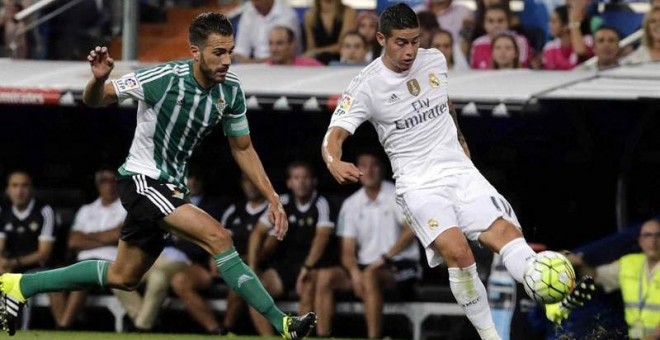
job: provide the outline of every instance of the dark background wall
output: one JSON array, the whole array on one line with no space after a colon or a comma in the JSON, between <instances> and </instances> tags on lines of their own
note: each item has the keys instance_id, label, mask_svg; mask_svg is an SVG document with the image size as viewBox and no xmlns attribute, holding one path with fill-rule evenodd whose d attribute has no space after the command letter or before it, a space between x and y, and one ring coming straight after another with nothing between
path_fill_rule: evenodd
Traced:
<instances>
[{"instance_id":1,"label":"dark background wall","mask_svg":"<svg viewBox=\"0 0 660 340\"><path fill-rule=\"evenodd\" d=\"M511 118L479 117L460 117L461 126L471 148L474 162L484 175L512 202L529 240L546 243L555 248L570 248L616 230L615 199L618 180L623 179L627 199L628 221L634 222L660 213L660 187L660 114L650 102L569 102L555 101L541 103L540 108L532 112L514 112ZM135 109L112 108L96 110L78 107L34 106L0 106L0 176L15 168L27 169L34 175L37 188L42 192L70 191L83 202L94 199L93 172L100 166L118 167L123 161L130 145L135 125ZM248 113L254 144L278 191L285 190L284 179L286 164L294 160L308 160L318 169L320 191L337 198L350 194L357 186L340 187L332 180L320 157L320 144L330 118L330 113L254 111ZM219 129L201 145L193 156L193 168L200 172L207 182L207 190L210 194L236 196L241 195L236 181L240 172L231 157L226 140ZM345 150L345 159L354 159L356 149L381 150L374 130L367 123L348 141ZM50 202L56 205L70 202Z\"/></svg>"}]
</instances>

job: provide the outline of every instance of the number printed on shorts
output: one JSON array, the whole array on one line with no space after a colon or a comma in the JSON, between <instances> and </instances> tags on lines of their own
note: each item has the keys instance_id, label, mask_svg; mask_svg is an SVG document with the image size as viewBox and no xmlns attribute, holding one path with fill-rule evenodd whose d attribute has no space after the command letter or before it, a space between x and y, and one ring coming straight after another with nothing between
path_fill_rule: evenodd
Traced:
<instances>
[{"instance_id":1,"label":"number printed on shorts","mask_svg":"<svg viewBox=\"0 0 660 340\"><path fill-rule=\"evenodd\" d=\"M498 211L503 212L509 217L512 217L512 208L506 200L501 197L497 198L498 197L491 196L491 201Z\"/></svg>"}]
</instances>

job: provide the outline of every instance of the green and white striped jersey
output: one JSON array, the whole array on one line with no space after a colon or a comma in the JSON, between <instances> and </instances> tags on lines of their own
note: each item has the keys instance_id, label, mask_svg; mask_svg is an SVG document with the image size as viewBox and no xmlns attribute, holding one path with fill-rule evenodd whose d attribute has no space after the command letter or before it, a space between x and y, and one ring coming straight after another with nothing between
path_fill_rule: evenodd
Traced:
<instances>
[{"instance_id":1,"label":"green and white striped jersey","mask_svg":"<svg viewBox=\"0 0 660 340\"><path fill-rule=\"evenodd\" d=\"M169 182L186 191L187 162L199 142L212 131L219 122L222 126L226 136L241 136L249 133L246 111L245 97L240 82L235 74L228 72L225 81L217 84L208 90L201 88L193 77L193 60L186 60L165 63L154 67L139 70L112 81L113 86L120 101L130 97L138 101L137 126L128 157L119 170L121 175L143 174L151 178Z\"/></svg>"}]
</instances>

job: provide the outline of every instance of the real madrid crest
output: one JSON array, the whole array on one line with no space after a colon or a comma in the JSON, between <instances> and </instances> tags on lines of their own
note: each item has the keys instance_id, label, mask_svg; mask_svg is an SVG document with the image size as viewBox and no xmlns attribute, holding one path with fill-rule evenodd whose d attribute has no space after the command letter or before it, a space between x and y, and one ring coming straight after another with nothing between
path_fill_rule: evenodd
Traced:
<instances>
[{"instance_id":1,"label":"real madrid crest","mask_svg":"<svg viewBox=\"0 0 660 340\"><path fill-rule=\"evenodd\" d=\"M421 91L419 83L416 79L411 79L406 83L409 93L415 96L419 95L420 91Z\"/></svg>"},{"instance_id":2,"label":"real madrid crest","mask_svg":"<svg viewBox=\"0 0 660 340\"><path fill-rule=\"evenodd\" d=\"M429 228L430 229L432 230L437 228L439 226L438 222L434 219L429 219L427 223Z\"/></svg>"},{"instance_id":3,"label":"real madrid crest","mask_svg":"<svg viewBox=\"0 0 660 340\"><path fill-rule=\"evenodd\" d=\"M223 113L224 110L226 106L226 103L224 99L220 98L219 98L216 103L216 107L219 113Z\"/></svg>"},{"instance_id":4,"label":"real madrid crest","mask_svg":"<svg viewBox=\"0 0 660 340\"><path fill-rule=\"evenodd\" d=\"M432 88L436 88L440 86L440 81L438 77L433 73L430 73L429 76L429 84Z\"/></svg>"}]
</instances>

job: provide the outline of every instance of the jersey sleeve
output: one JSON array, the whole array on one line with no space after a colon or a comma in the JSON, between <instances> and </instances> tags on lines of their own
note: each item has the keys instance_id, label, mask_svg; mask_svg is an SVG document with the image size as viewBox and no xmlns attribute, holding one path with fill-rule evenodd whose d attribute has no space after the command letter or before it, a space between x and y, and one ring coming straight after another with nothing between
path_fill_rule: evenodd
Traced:
<instances>
[{"instance_id":1,"label":"jersey sleeve","mask_svg":"<svg viewBox=\"0 0 660 340\"><path fill-rule=\"evenodd\" d=\"M330 206L327 200L323 197L319 197L316 203L316 207L318 212L317 228L335 228L335 223L331 219L331 215Z\"/></svg>"},{"instance_id":2,"label":"jersey sleeve","mask_svg":"<svg viewBox=\"0 0 660 340\"><path fill-rule=\"evenodd\" d=\"M43 218L43 223L42 227L41 232L38 239L40 241L51 241L51 242L55 240L54 228L55 224L54 212L50 206L45 206L41 209L41 213Z\"/></svg>"},{"instance_id":3,"label":"jersey sleeve","mask_svg":"<svg viewBox=\"0 0 660 340\"><path fill-rule=\"evenodd\" d=\"M117 95L119 101L131 98L147 103L150 106L154 106L165 93L173 72L172 67L168 64L139 70L133 73L126 74L120 78L111 81Z\"/></svg>"},{"instance_id":4,"label":"jersey sleeve","mask_svg":"<svg viewBox=\"0 0 660 340\"><path fill-rule=\"evenodd\" d=\"M361 76L357 76L352 82L342 96L332 116L329 128L334 127L340 127L352 134L364 122L370 118L371 114L369 104L368 85L362 81Z\"/></svg>"},{"instance_id":5,"label":"jersey sleeve","mask_svg":"<svg viewBox=\"0 0 660 340\"><path fill-rule=\"evenodd\" d=\"M357 236L354 217L351 210L349 201L345 201L342 205L339 213L337 225L337 235L341 237L351 238L355 238Z\"/></svg>"},{"instance_id":6,"label":"jersey sleeve","mask_svg":"<svg viewBox=\"0 0 660 340\"><path fill-rule=\"evenodd\" d=\"M223 113L223 117L221 121L224 132L226 136L231 136L236 137L249 134L249 126L246 114L246 104L245 95L239 83L238 85L233 87L233 96L231 106Z\"/></svg>"},{"instance_id":7,"label":"jersey sleeve","mask_svg":"<svg viewBox=\"0 0 660 340\"><path fill-rule=\"evenodd\" d=\"M85 224L84 226L86 219L86 210L84 206L78 210L78 211L75 216L73 224L71 228L72 231L85 232Z\"/></svg>"}]
</instances>

